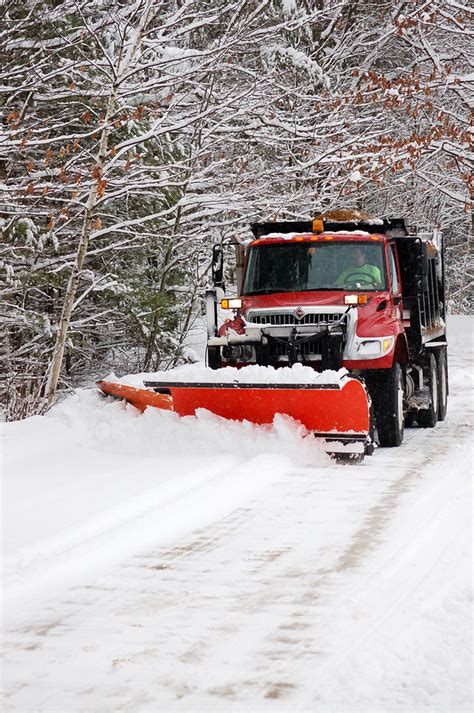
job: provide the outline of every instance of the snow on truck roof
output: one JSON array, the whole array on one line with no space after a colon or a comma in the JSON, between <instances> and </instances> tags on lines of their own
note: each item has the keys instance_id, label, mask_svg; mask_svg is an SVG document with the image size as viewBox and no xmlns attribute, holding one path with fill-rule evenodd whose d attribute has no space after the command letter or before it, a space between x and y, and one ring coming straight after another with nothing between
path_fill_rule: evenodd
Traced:
<instances>
[{"instance_id":1,"label":"snow on truck roof","mask_svg":"<svg viewBox=\"0 0 474 713\"><path fill-rule=\"evenodd\" d=\"M383 240L385 236L381 234L375 234L360 230L351 231L344 230L340 231L329 231L316 234L312 233L301 233L297 232L285 233L271 233L263 235L250 243L252 245L268 243L274 243L292 241L297 242L302 241L311 242L315 242L334 239L337 235L337 239L352 240L375 240L373 241Z\"/></svg>"},{"instance_id":2,"label":"snow on truck roof","mask_svg":"<svg viewBox=\"0 0 474 713\"><path fill-rule=\"evenodd\" d=\"M337 220L322 216L309 220L289 220L252 223L250 227L255 239L286 240L316 240L316 236L320 239L333 239L336 235L340 239L369 239L373 236L378 236L373 239L384 239L384 237L399 237L408 235L409 231L403 218L348 220Z\"/></svg>"}]
</instances>

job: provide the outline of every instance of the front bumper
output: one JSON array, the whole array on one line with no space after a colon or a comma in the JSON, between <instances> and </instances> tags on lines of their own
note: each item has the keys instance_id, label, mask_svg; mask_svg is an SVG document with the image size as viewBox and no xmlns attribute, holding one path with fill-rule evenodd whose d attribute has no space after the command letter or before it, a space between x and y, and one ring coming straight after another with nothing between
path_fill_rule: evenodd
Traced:
<instances>
[{"instance_id":1,"label":"front bumper","mask_svg":"<svg viewBox=\"0 0 474 713\"><path fill-rule=\"evenodd\" d=\"M225 363L253 363L266 364L285 363L314 363L323 368L339 368L348 334L353 333L347 326L353 317L347 308L330 307L323 310L300 310L303 318L297 319L294 309L262 310L250 312L245 319L241 318L235 324L239 329L233 329L234 324L230 322L224 332L217 336L211 336L208 341L209 347L221 347L221 356Z\"/></svg>"},{"instance_id":2,"label":"front bumper","mask_svg":"<svg viewBox=\"0 0 474 713\"><path fill-rule=\"evenodd\" d=\"M224 335L209 336L208 347L220 347L223 360L229 362L257 363L294 362L313 363L324 368L338 368L345 362L355 362L374 363L388 356L393 348L394 338L389 335L385 337L360 337L357 333L358 308L334 307L326 306L305 311L305 319L312 323L275 324L270 322L289 320L295 322L294 310L261 310L250 313L250 317L256 315L260 322L244 319L243 331L234 331L229 323Z\"/></svg>"}]
</instances>

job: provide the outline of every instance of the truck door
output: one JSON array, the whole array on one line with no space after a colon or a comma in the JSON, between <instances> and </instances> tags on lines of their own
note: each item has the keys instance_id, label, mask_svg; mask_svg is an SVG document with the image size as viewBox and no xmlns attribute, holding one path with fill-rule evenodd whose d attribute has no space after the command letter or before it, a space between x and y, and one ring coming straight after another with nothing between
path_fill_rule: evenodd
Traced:
<instances>
[{"instance_id":1,"label":"truck door","mask_svg":"<svg viewBox=\"0 0 474 713\"><path fill-rule=\"evenodd\" d=\"M410 326L410 313L407 309L405 312L402 302L402 295L401 282L397 255L397 251L395 243L388 243L388 261L390 280L392 307L391 312L392 318L396 320L399 324L400 332Z\"/></svg>"}]
</instances>

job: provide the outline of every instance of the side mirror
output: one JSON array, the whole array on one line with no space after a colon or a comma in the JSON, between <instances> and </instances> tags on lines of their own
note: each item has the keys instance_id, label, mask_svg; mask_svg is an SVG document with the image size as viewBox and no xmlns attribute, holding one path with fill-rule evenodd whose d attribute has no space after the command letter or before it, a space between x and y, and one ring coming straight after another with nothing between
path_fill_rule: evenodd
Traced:
<instances>
[{"instance_id":1,"label":"side mirror","mask_svg":"<svg viewBox=\"0 0 474 713\"><path fill-rule=\"evenodd\" d=\"M223 259L224 255L222 247L219 245L214 245L212 252L212 278L214 285L219 287L223 287Z\"/></svg>"}]
</instances>

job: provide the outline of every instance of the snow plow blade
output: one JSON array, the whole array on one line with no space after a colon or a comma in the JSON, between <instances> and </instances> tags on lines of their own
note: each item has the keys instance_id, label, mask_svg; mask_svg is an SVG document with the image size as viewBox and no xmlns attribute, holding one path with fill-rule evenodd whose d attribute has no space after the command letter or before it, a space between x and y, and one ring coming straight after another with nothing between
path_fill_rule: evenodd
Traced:
<instances>
[{"instance_id":1,"label":"snow plow blade","mask_svg":"<svg viewBox=\"0 0 474 713\"><path fill-rule=\"evenodd\" d=\"M125 400L143 412L149 406L173 411L181 416L195 415L197 409L206 409L219 416L233 420L246 420L259 425L271 424L276 414L287 415L300 422L311 432L325 441L327 452L343 457L361 460L365 454L373 453L369 398L364 384L357 378L346 376L336 383L325 384L195 383L185 383L145 381L143 389L105 381L98 381L101 393Z\"/></svg>"}]
</instances>

